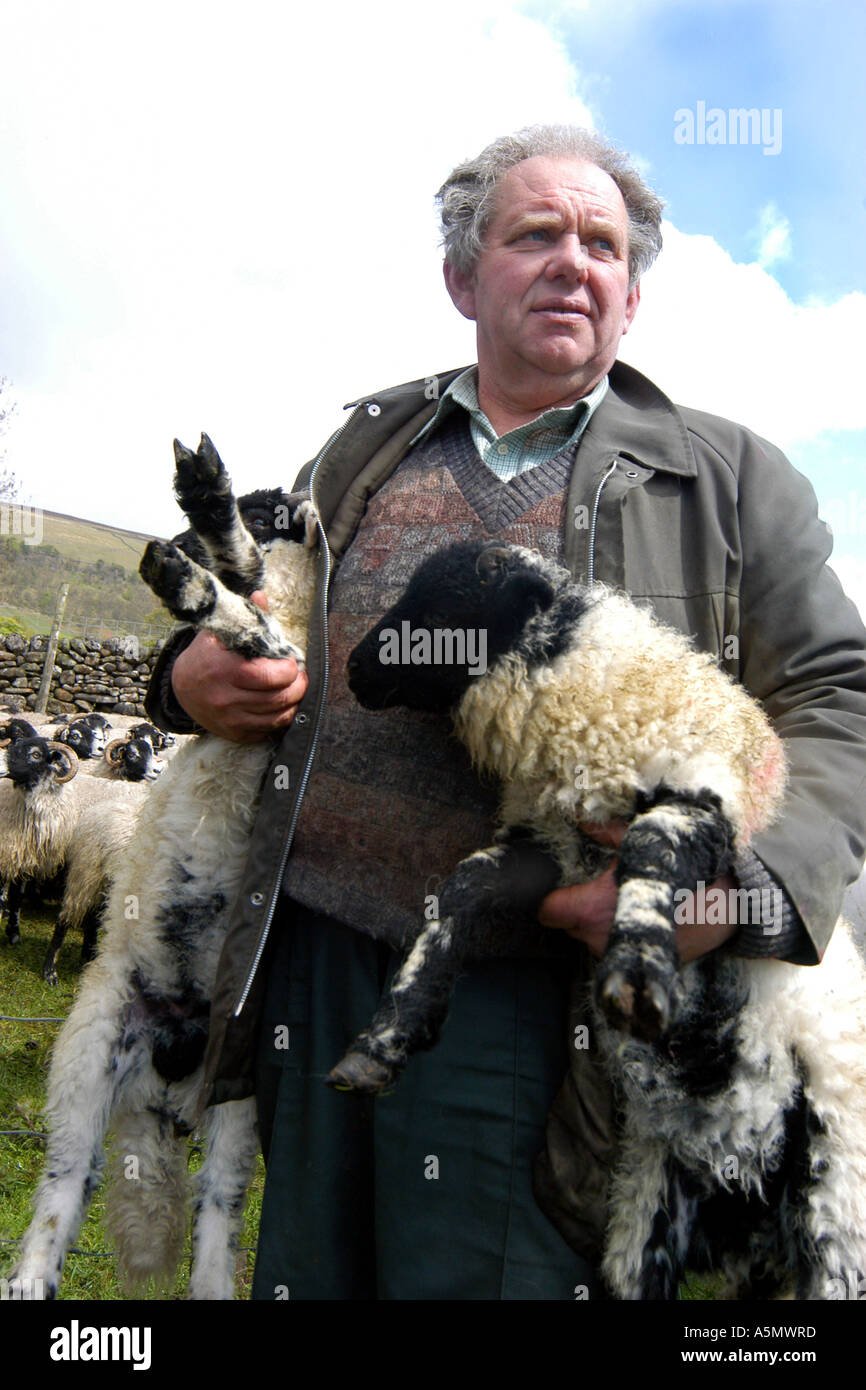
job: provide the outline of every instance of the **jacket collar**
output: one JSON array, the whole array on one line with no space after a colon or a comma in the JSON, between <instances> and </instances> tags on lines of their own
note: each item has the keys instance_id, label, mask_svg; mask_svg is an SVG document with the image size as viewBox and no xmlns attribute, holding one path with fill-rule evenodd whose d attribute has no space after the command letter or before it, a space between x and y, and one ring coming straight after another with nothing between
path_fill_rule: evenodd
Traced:
<instances>
[{"instance_id":1,"label":"jacket collar","mask_svg":"<svg viewBox=\"0 0 866 1390\"><path fill-rule=\"evenodd\" d=\"M588 424L586 434L601 446L628 457L647 467L683 476L696 476L697 467L686 425L678 409L654 383L628 364L616 361L609 374L610 388ZM436 411L440 396L466 367L403 384L352 403L378 412L372 417L389 432L417 416L414 429L420 430Z\"/></svg>"}]
</instances>

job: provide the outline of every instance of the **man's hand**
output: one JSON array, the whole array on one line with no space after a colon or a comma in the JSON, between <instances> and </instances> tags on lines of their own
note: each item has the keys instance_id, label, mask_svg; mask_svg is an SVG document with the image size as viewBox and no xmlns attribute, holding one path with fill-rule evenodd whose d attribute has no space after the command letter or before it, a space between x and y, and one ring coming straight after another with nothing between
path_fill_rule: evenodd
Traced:
<instances>
[{"instance_id":1,"label":"man's hand","mask_svg":"<svg viewBox=\"0 0 866 1390\"><path fill-rule=\"evenodd\" d=\"M613 923L618 891L614 878L615 862L598 878L588 883L557 889L545 897L539 907L538 920L543 925L564 931L587 946L593 956L600 958L606 950ZM685 964L718 947L736 933L738 922L725 923L684 925L675 930L681 963ZM583 830L601 843L615 848L619 845L628 827L624 824L612 823L606 826L583 825ZM729 903L728 890L737 888L735 881L727 875L716 880L711 886L723 890L725 903Z\"/></svg>"},{"instance_id":2,"label":"man's hand","mask_svg":"<svg viewBox=\"0 0 866 1390\"><path fill-rule=\"evenodd\" d=\"M309 684L306 672L300 671L294 659L257 658L249 661L225 649L211 633L200 632L189 646L176 660L172 672L172 686L179 704L197 723L214 734L235 742L257 742L290 724ZM249 596L256 605L267 610L267 598L261 590Z\"/></svg>"}]
</instances>

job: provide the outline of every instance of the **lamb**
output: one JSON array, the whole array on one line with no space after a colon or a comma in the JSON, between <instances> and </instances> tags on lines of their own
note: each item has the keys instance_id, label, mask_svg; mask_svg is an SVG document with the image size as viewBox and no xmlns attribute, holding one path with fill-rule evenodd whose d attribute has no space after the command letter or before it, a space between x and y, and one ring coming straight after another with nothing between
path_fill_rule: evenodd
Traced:
<instances>
[{"instance_id":1,"label":"lamb","mask_svg":"<svg viewBox=\"0 0 866 1390\"><path fill-rule=\"evenodd\" d=\"M502 780L501 825L493 845L463 860L440 890L437 917L421 929L373 1022L331 1072L331 1085L375 1094L394 1083L412 1052L435 1045L460 964L536 913L539 899L557 885L587 881L603 868L605 852L580 827L628 820L616 867L618 901L610 943L594 974L593 1031L621 1109L622 1134L609 1203L602 1274L619 1299L675 1298L685 1268L721 1268L739 1296L770 1296L796 1279L797 1298L857 1297L866 1264L866 975L845 925L838 925L822 966L813 969L715 952L679 969L674 926L681 894L726 872L735 850L779 812L786 780L781 745L761 710L711 659L619 592L574 583L566 572L530 550L469 541L434 555L419 568L402 597L349 656L349 685L364 706L448 710L476 765ZM422 664L441 631L485 637L486 669L472 673L469 663ZM409 664L393 664L402 639Z\"/></svg>"},{"instance_id":2,"label":"lamb","mask_svg":"<svg viewBox=\"0 0 866 1390\"><path fill-rule=\"evenodd\" d=\"M244 867L262 783L274 742L240 746L206 734L184 745L153 789L113 879L98 957L87 970L76 1003L57 1041L49 1081L50 1140L32 1220L14 1274L24 1292L41 1287L50 1298L101 1170L105 1129L113 1129L115 1156L136 1155L138 1180L114 1183L109 1223L122 1274L131 1285L167 1278L176 1267L186 1223L187 1154L184 1139L200 1122L206 1134L206 1156L197 1177L190 1298L227 1299L234 1296L234 1252L246 1188L258 1148L252 1100L228 1102L198 1113L211 990L231 905ZM195 455L176 442L176 494L198 533L184 540L184 548L151 541L142 560L141 574L176 617L216 633L225 645L244 655L295 656L301 663L314 587L314 547L319 529L311 505L277 491L254 493L236 504L226 470L210 441L204 435ZM267 614L242 596L264 587L271 605Z\"/></svg>"}]
</instances>

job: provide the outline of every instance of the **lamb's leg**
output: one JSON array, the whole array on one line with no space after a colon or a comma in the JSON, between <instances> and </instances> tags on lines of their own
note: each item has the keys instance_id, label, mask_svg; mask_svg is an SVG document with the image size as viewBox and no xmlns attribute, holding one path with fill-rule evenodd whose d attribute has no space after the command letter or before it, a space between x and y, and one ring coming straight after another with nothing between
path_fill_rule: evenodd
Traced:
<instances>
[{"instance_id":1,"label":"lamb's leg","mask_svg":"<svg viewBox=\"0 0 866 1390\"><path fill-rule=\"evenodd\" d=\"M368 1030L360 1035L327 1078L330 1085L375 1094L393 1085L412 1053L435 1046L448 1009L454 984L464 961L474 954L484 954L482 942L500 923L507 932L516 918L533 912L540 900L560 882L560 868L553 856L521 828L510 830L500 841L460 862L439 893L438 916L426 924L394 977L388 999L380 1007Z\"/></svg>"},{"instance_id":2,"label":"lamb's leg","mask_svg":"<svg viewBox=\"0 0 866 1390\"><path fill-rule=\"evenodd\" d=\"M197 1193L194 1208L193 1244L193 1263L188 1296L197 1300L225 1300L234 1298L235 1261L246 1195L259 1147L257 1135L254 1099L222 1103L206 1111L206 1144L205 1157L196 1179Z\"/></svg>"},{"instance_id":3,"label":"lamb's leg","mask_svg":"<svg viewBox=\"0 0 866 1390\"><path fill-rule=\"evenodd\" d=\"M85 984L57 1040L49 1076L46 1111L49 1119L49 1136L42 1176L36 1195L34 1215L22 1242L21 1252L11 1277L20 1278L27 1287L41 1289L45 1298L55 1297L66 1255L74 1240L100 1178L103 1164L103 1141L117 1089L135 1070L141 1055L141 1042L123 1046L123 1017L126 1007L126 992L109 981L92 977Z\"/></svg>"},{"instance_id":4,"label":"lamb's leg","mask_svg":"<svg viewBox=\"0 0 866 1390\"><path fill-rule=\"evenodd\" d=\"M685 1174L668 1152L665 1143L649 1144L643 1141L639 1145L633 1144L621 1153L610 1202L611 1218L606 1237L603 1274L615 1297L626 1300L668 1300L676 1298L678 1286L684 1274L698 1203Z\"/></svg>"},{"instance_id":5,"label":"lamb's leg","mask_svg":"<svg viewBox=\"0 0 866 1390\"><path fill-rule=\"evenodd\" d=\"M616 873L619 890L614 924L607 950L597 969L596 985L600 1006L611 1025L645 1041L653 1041L667 1029L675 1014L679 960L674 923L675 891L679 888L693 889L700 880L711 882L729 867L733 833L716 794L708 790L691 793L659 789L650 808L633 819L620 847Z\"/></svg>"},{"instance_id":6,"label":"lamb's leg","mask_svg":"<svg viewBox=\"0 0 866 1390\"><path fill-rule=\"evenodd\" d=\"M171 543L151 541L146 548L140 566L140 575L176 619L213 633L225 647L248 659L262 656L276 658L292 656L301 664L304 656L282 633L280 628L266 612L226 588L217 577L197 564Z\"/></svg>"},{"instance_id":7,"label":"lamb's leg","mask_svg":"<svg viewBox=\"0 0 866 1390\"><path fill-rule=\"evenodd\" d=\"M195 454L175 439L174 444L176 466L175 494L197 535L212 556L214 571L229 589L247 595L261 586L264 572L262 555L254 539L243 523L226 469L208 436L204 433Z\"/></svg>"}]
</instances>

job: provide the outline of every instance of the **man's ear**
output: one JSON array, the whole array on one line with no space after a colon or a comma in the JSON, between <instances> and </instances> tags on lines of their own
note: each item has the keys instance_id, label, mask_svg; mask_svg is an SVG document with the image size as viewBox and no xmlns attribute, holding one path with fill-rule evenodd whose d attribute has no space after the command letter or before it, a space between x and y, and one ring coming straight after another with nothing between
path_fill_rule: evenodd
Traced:
<instances>
[{"instance_id":1,"label":"man's ear","mask_svg":"<svg viewBox=\"0 0 866 1390\"><path fill-rule=\"evenodd\" d=\"M627 333L635 316L640 300L640 281L629 292L627 298L624 319L623 335Z\"/></svg>"},{"instance_id":2,"label":"man's ear","mask_svg":"<svg viewBox=\"0 0 866 1390\"><path fill-rule=\"evenodd\" d=\"M475 321L476 317L475 306L475 284L474 275L468 275L458 270L446 260L443 266L443 272L447 289L454 305L463 316L470 320Z\"/></svg>"}]
</instances>

